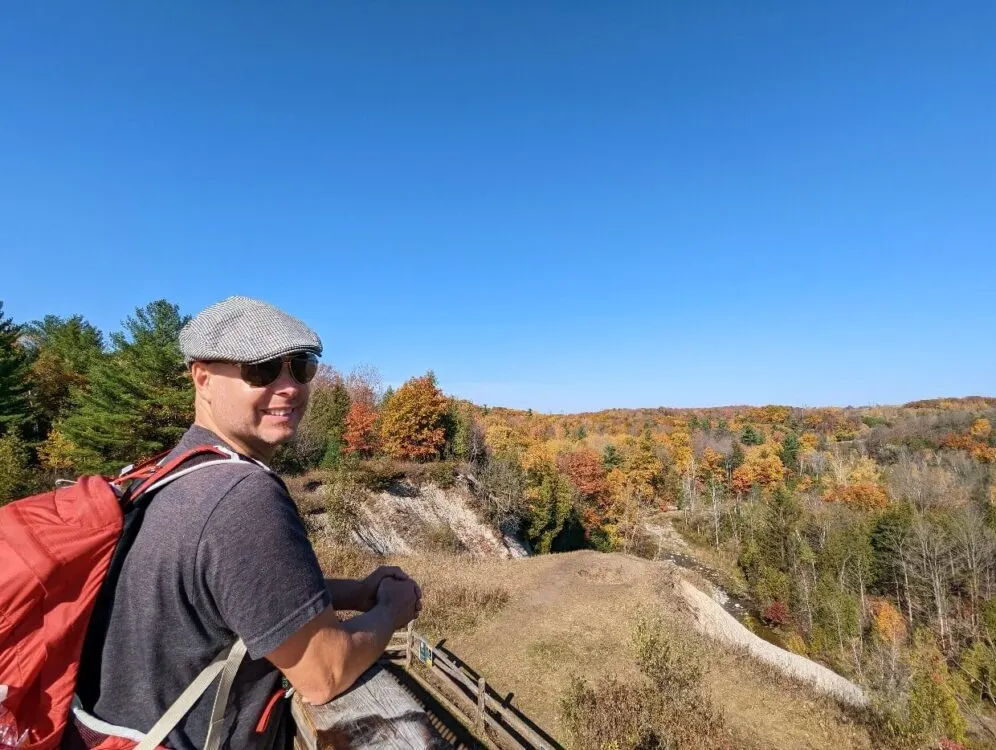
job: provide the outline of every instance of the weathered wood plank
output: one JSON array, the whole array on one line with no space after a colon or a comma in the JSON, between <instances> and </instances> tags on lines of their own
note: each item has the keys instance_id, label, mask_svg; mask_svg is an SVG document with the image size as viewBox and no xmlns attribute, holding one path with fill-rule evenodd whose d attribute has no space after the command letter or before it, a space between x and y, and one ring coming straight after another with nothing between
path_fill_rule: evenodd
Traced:
<instances>
[{"instance_id":1,"label":"weathered wood plank","mask_svg":"<svg viewBox=\"0 0 996 750\"><path fill-rule=\"evenodd\" d=\"M319 706L306 705L296 697L291 708L298 732L297 745L303 750L426 750L446 747L432 726L422 707L381 666L374 666L360 677L351 689L330 703Z\"/></svg>"}]
</instances>

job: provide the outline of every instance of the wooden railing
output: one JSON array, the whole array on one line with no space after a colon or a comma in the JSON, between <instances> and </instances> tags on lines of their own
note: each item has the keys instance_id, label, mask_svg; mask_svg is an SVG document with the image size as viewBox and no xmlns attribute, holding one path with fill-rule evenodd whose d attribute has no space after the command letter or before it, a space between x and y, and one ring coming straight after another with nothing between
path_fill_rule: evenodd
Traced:
<instances>
[{"instance_id":1,"label":"wooden railing","mask_svg":"<svg viewBox=\"0 0 996 750\"><path fill-rule=\"evenodd\" d=\"M560 750L560 746L512 705L511 694L503 699L487 683L486 679L441 645L434 647L410 626L397 634L378 665L370 669L350 691L325 706L309 706L295 699L292 711L297 727L296 747L302 750L329 750L342 747L357 748L374 745L384 748L433 748L448 745L467 748L481 746L494 750ZM450 740L447 744L439 741L440 731Z\"/></svg>"},{"instance_id":2,"label":"wooden railing","mask_svg":"<svg viewBox=\"0 0 996 750\"><path fill-rule=\"evenodd\" d=\"M406 673L432 691L435 697L479 739L503 750L553 750L561 747L512 704L511 695L503 698L487 685L486 678L441 645L434 647L410 625L406 633L396 633L395 637L403 641L400 649ZM398 647L389 647L387 655L398 659Z\"/></svg>"}]
</instances>

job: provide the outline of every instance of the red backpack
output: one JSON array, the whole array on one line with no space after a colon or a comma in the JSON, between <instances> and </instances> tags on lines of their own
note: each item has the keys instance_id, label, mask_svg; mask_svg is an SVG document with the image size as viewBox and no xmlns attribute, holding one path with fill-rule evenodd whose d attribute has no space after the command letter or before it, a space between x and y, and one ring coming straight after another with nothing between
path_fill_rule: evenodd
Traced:
<instances>
[{"instance_id":1,"label":"red backpack","mask_svg":"<svg viewBox=\"0 0 996 750\"><path fill-rule=\"evenodd\" d=\"M112 480L101 476L83 476L74 483L0 507L0 686L8 687L3 707L12 713L19 732L28 731L24 744L13 745L24 750L53 750L59 746L72 712L84 642L100 650L109 613L96 606L98 616L90 629L98 598L111 600L121 562L138 529L145 504L137 502L170 481L205 466L243 460L225 448L205 445L192 449L163 464L152 459ZM232 676L222 679L216 701L224 703L245 647L238 643L218 657L194 682L204 683L191 700L192 688L185 691L186 707L175 705L166 713L174 724L162 730L162 719L147 735L117 727L90 737L91 747L112 748L134 747L145 738L144 746L157 746L221 670ZM211 455L223 457L179 468L193 457Z\"/></svg>"}]
</instances>

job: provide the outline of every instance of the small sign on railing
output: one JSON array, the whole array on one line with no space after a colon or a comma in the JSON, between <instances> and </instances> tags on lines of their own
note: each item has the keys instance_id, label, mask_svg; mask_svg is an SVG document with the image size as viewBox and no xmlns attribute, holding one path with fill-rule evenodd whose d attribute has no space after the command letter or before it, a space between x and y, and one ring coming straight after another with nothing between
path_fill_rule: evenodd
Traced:
<instances>
[{"instance_id":1,"label":"small sign on railing","mask_svg":"<svg viewBox=\"0 0 996 750\"><path fill-rule=\"evenodd\" d=\"M433 661L433 649L425 640L418 636L414 636L413 651L417 659L422 663L428 667L432 667Z\"/></svg>"}]
</instances>

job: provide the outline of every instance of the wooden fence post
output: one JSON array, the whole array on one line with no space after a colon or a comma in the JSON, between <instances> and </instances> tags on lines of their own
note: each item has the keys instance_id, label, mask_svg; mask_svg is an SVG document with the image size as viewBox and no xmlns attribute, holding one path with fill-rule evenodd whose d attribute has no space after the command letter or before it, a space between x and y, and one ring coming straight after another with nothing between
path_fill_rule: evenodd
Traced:
<instances>
[{"instance_id":1,"label":"wooden fence post","mask_svg":"<svg viewBox=\"0 0 996 750\"><path fill-rule=\"evenodd\" d=\"M407 631L405 658L405 663L406 669L411 668L411 662L414 638L413 635L414 621L408 622Z\"/></svg>"},{"instance_id":2,"label":"wooden fence post","mask_svg":"<svg viewBox=\"0 0 996 750\"><path fill-rule=\"evenodd\" d=\"M486 680L482 675L478 682L478 709L476 721L476 727L479 732L483 732L485 727L486 693Z\"/></svg>"}]
</instances>

